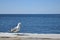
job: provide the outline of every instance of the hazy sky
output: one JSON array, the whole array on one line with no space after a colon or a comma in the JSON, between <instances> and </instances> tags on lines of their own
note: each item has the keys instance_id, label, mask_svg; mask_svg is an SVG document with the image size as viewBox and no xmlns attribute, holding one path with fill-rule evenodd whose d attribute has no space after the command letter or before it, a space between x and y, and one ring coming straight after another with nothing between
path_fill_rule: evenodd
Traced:
<instances>
[{"instance_id":1,"label":"hazy sky","mask_svg":"<svg viewBox=\"0 0 60 40\"><path fill-rule=\"evenodd\" d=\"M6 14L9 13L28 13L26 14L31 13L41 13L39 14L44 13L60 13L60 0L0 0L0 14L3 13L3 14L6 13Z\"/></svg>"}]
</instances>

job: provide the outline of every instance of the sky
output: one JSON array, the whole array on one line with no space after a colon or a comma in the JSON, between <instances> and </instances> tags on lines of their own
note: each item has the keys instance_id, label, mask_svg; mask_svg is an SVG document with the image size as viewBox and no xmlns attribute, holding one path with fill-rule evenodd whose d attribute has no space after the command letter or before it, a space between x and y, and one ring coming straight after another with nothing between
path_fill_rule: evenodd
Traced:
<instances>
[{"instance_id":1,"label":"sky","mask_svg":"<svg viewBox=\"0 0 60 40\"><path fill-rule=\"evenodd\" d=\"M54 13L58 14L56 13L60 14L60 0L0 0L0 14L18 14L16 13L21 14L31 14L31 13L35 14L39 13L37 14L47 14L45 13L50 14L48 13L53 14L53 13L56 14Z\"/></svg>"}]
</instances>

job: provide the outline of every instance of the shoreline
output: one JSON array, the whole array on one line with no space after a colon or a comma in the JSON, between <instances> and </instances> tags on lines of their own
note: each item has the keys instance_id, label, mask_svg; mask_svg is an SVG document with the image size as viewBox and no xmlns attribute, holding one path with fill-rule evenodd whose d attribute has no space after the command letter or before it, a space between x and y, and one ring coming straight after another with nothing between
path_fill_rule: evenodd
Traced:
<instances>
[{"instance_id":1,"label":"shoreline","mask_svg":"<svg viewBox=\"0 0 60 40\"><path fill-rule=\"evenodd\" d=\"M60 34L35 34L25 33L23 36L23 33L0 33L0 40L9 40L7 39L12 40L60 40Z\"/></svg>"}]
</instances>

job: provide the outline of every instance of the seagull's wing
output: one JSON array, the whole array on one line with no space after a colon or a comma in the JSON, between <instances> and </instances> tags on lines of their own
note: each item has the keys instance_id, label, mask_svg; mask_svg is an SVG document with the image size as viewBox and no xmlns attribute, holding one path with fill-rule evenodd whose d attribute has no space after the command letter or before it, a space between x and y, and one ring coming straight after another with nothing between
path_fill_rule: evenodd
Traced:
<instances>
[{"instance_id":1,"label":"seagull's wing","mask_svg":"<svg viewBox=\"0 0 60 40\"><path fill-rule=\"evenodd\" d=\"M11 32L14 32L18 29L16 27L12 29L11 28Z\"/></svg>"}]
</instances>

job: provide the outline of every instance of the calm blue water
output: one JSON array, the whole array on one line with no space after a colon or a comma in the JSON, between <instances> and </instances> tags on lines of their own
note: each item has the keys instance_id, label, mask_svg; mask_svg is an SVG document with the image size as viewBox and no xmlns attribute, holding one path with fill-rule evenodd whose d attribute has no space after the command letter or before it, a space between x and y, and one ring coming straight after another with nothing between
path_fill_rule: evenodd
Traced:
<instances>
[{"instance_id":1,"label":"calm blue water","mask_svg":"<svg viewBox=\"0 0 60 40\"><path fill-rule=\"evenodd\" d=\"M18 32L25 33L55 33L60 34L60 14L0 14L0 32L9 32L11 28L14 28L20 21L22 23L21 28L22 29Z\"/></svg>"}]
</instances>

